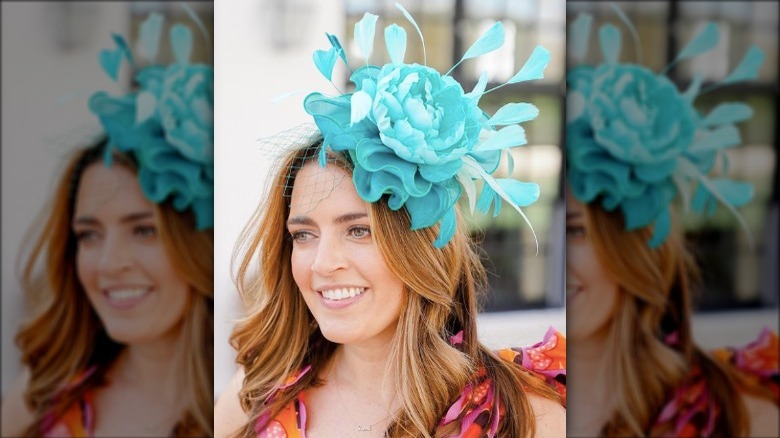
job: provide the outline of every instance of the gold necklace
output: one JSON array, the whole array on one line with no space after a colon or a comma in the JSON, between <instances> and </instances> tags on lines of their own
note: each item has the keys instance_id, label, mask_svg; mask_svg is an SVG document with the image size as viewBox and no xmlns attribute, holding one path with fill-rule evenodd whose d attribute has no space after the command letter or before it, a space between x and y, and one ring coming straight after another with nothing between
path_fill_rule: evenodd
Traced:
<instances>
[{"instance_id":1,"label":"gold necklace","mask_svg":"<svg viewBox=\"0 0 780 438\"><path fill-rule=\"evenodd\" d=\"M333 367L335 363L335 357L331 364L331 368L328 374L329 378L333 374L333 383L336 388L337 395L339 402L345 410L346 413L350 411L345 404L341 395L339 383L336 380L336 376L333 372ZM354 431L361 432L373 432L373 427L377 425L391 417L392 413L388 413L384 417L377 421L371 424L366 425L358 423ZM395 394L389 403L392 405L392 403L395 399Z\"/></svg>"}]
</instances>

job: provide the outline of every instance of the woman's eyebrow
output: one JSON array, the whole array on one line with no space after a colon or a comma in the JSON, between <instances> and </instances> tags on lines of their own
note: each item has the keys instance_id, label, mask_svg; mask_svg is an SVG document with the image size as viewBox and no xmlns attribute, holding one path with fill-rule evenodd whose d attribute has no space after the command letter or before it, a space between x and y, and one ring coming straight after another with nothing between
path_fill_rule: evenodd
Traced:
<instances>
[{"instance_id":1,"label":"woman's eyebrow","mask_svg":"<svg viewBox=\"0 0 780 438\"><path fill-rule=\"evenodd\" d=\"M351 213L347 213L337 217L332 221L336 224L341 224L346 223L360 219L366 218L368 216L366 212L353 212ZM287 221L287 225L303 225L312 226L316 224L312 219L307 216L292 216Z\"/></svg>"},{"instance_id":2,"label":"woman's eyebrow","mask_svg":"<svg viewBox=\"0 0 780 438\"><path fill-rule=\"evenodd\" d=\"M287 223L288 226L293 225L307 225L309 226L314 225L314 221L308 217L306 216L296 216L288 218Z\"/></svg>"},{"instance_id":3,"label":"woman's eyebrow","mask_svg":"<svg viewBox=\"0 0 780 438\"><path fill-rule=\"evenodd\" d=\"M120 223L132 223L138 221L149 219L154 217L154 214L151 212L145 211L128 214L120 218ZM85 225L95 225L101 223L98 219L92 216L82 216L76 217L73 221L74 226L78 224Z\"/></svg>"},{"instance_id":4,"label":"woman's eyebrow","mask_svg":"<svg viewBox=\"0 0 780 438\"><path fill-rule=\"evenodd\" d=\"M582 215L582 213L578 212L570 212L572 213L567 212L566 214L566 218L567 220L572 219L577 219L581 217Z\"/></svg>"},{"instance_id":5,"label":"woman's eyebrow","mask_svg":"<svg viewBox=\"0 0 780 438\"><path fill-rule=\"evenodd\" d=\"M352 213L348 213L337 217L334 221L334 223L339 224L347 223L355 220L362 219L367 217L367 213L363 212L354 212Z\"/></svg>"}]
</instances>

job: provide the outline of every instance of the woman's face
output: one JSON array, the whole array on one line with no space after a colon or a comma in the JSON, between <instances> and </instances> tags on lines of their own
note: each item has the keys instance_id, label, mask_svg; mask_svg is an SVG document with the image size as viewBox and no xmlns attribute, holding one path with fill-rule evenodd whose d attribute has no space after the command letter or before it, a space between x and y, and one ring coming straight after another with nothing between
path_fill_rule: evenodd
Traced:
<instances>
[{"instance_id":1,"label":"woman's face","mask_svg":"<svg viewBox=\"0 0 780 438\"><path fill-rule=\"evenodd\" d=\"M350 175L331 163L324 168L310 161L297 174L292 191L290 213L287 224L293 247L291 263L294 278L310 311L318 323L323 336L334 343L373 345L389 343L395 331L405 298L404 284L389 269L373 239L368 214L369 205L358 196Z\"/></svg>"},{"instance_id":2,"label":"woman's face","mask_svg":"<svg viewBox=\"0 0 780 438\"><path fill-rule=\"evenodd\" d=\"M179 328L190 298L190 288L183 278L174 268L159 237L154 205L143 194L135 174L124 166L115 164L109 167L100 162L91 165L84 171L77 194L72 227L77 239L77 269L78 277L91 303L111 338L118 342L126 344L146 343L173 334Z\"/></svg>"},{"instance_id":3,"label":"woman's face","mask_svg":"<svg viewBox=\"0 0 780 438\"><path fill-rule=\"evenodd\" d=\"M619 289L617 284L608 274L597 258L585 218L585 206L574 197L569 190L566 197L566 283L567 305L567 335L573 339L585 339L605 334L614 313L618 297Z\"/></svg>"}]
</instances>

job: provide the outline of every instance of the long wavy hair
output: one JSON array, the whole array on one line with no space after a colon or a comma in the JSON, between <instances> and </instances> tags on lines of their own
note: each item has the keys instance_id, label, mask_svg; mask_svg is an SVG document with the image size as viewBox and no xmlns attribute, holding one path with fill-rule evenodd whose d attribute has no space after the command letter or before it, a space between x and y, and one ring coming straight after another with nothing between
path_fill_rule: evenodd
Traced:
<instances>
[{"instance_id":1,"label":"long wavy hair","mask_svg":"<svg viewBox=\"0 0 780 438\"><path fill-rule=\"evenodd\" d=\"M597 259L618 285L620 293L609 331L606 356L611 363L605 366L614 371L613 380L617 395L616 410L601 431L602 436L646 436L665 403L694 368L698 368L708 382L712 399L720 410L714 430L721 436L745 436L748 431L748 417L743 402L736 396L738 388L760 395L762 390L750 386L729 365L715 360L694 342L691 329L692 297L700 282L700 274L694 258L688 250L682 233L675 222L665 242L654 250L647 245L652 233L651 227L626 232L621 212L606 212L598 203L585 204L584 214L589 237L593 243ZM653 434L675 432L652 429Z\"/></svg>"},{"instance_id":2,"label":"long wavy hair","mask_svg":"<svg viewBox=\"0 0 780 438\"><path fill-rule=\"evenodd\" d=\"M529 389L552 399L561 399L553 390L496 357L477 340L477 297L486 290L486 273L462 223L450 243L440 250L432 246L438 230L433 227L411 232L409 215L404 209L391 211L385 200L369 204L369 219L374 240L389 268L405 285L407 298L400 316L388 359L395 373L396 389L402 403L401 411L386 430L387 437L413 436L417 437L448 436L459 429L459 421L440 428L439 423L479 366L484 366L497 389L497 396L506 410L498 436L531 436L536 424L525 391ZM286 223L289 213L288 202L297 170L307 163L315 161L321 145L320 141L291 152L284 160L270 183L270 192L243 231L233 259L237 286L244 300L251 308L249 314L236 325L230 342L237 351L237 361L246 372L239 398L250 420L236 434L242 437L255 437L255 425L261 415L274 416L300 392L323 383L318 377L331 358L337 345L325 339L309 311L293 279L291 267L292 241L286 237ZM288 390L277 391L287 378L308 364L313 368ZM352 169L347 158L334 155L328 159L351 175ZM460 348L453 347L447 339L462 330L464 342Z\"/></svg>"},{"instance_id":3,"label":"long wavy hair","mask_svg":"<svg viewBox=\"0 0 780 438\"><path fill-rule=\"evenodd\" d=\"M36 419L25 432L25 436L40 436L47 421L61 415L88 392L106 384L105 374L125 347L110 338L90 303L77 275L76 258L77 242L71 226L79 185L84 171L91 165L103 162L108 142L104 138L91 146L81 149L71 157L57 183L51 200L28 233L32 245L25 249L20 267L21 284L34 313L31 319L22 325L15 340L21 350L23 363L30 371L29 384L24 394L25 401ZM192 294L184 320L180 343L182 397L186 400L184 411L170 434L174 436L201 436L213 434L213 230L197 231L192 212L177 212L169 203L155 204L155 214L162 243L174 267L190 286ZM113 166L125 166L135 172L137 167L133 157L113 151ZM88 370L92 370L84 381L77 385L70 385Z\"/></svg>"}]
</instances>

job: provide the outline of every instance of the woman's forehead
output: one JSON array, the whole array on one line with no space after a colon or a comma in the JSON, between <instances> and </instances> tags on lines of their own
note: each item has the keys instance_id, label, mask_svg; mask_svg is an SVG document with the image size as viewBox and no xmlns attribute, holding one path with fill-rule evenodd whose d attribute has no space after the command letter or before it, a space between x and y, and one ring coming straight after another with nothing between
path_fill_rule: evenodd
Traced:
<instances>
[{"instance_id":1,"label":"woman's forehead","mask_svg":"<svg viewBox=\"0 0 780 438\"><path fill-rule=\"evenodd\" d=\"M75 215L96 215L106 208L117 209L137 208L152 209L153 205L144 195L138 182L136 174L125 166L117 165L107 166L101 162L97 162L88 166L82 175L76 195L75 204Z\"/></svg>"},{"instance_id":2,"label":"woman's forehead","mask_svg":"<svg viewBox=\"0 0 780 438\"><path fill-rule=\"evenodd\" d=\"M335 206L343 206L344 208L365 203L358 195L350 174L341 167L330 162L323 167L313 160L304 165L297 173L293 185L290 200L290 217L305 215L316 209L325 200L332 201Z\"/></svg>"}]
</instances>

